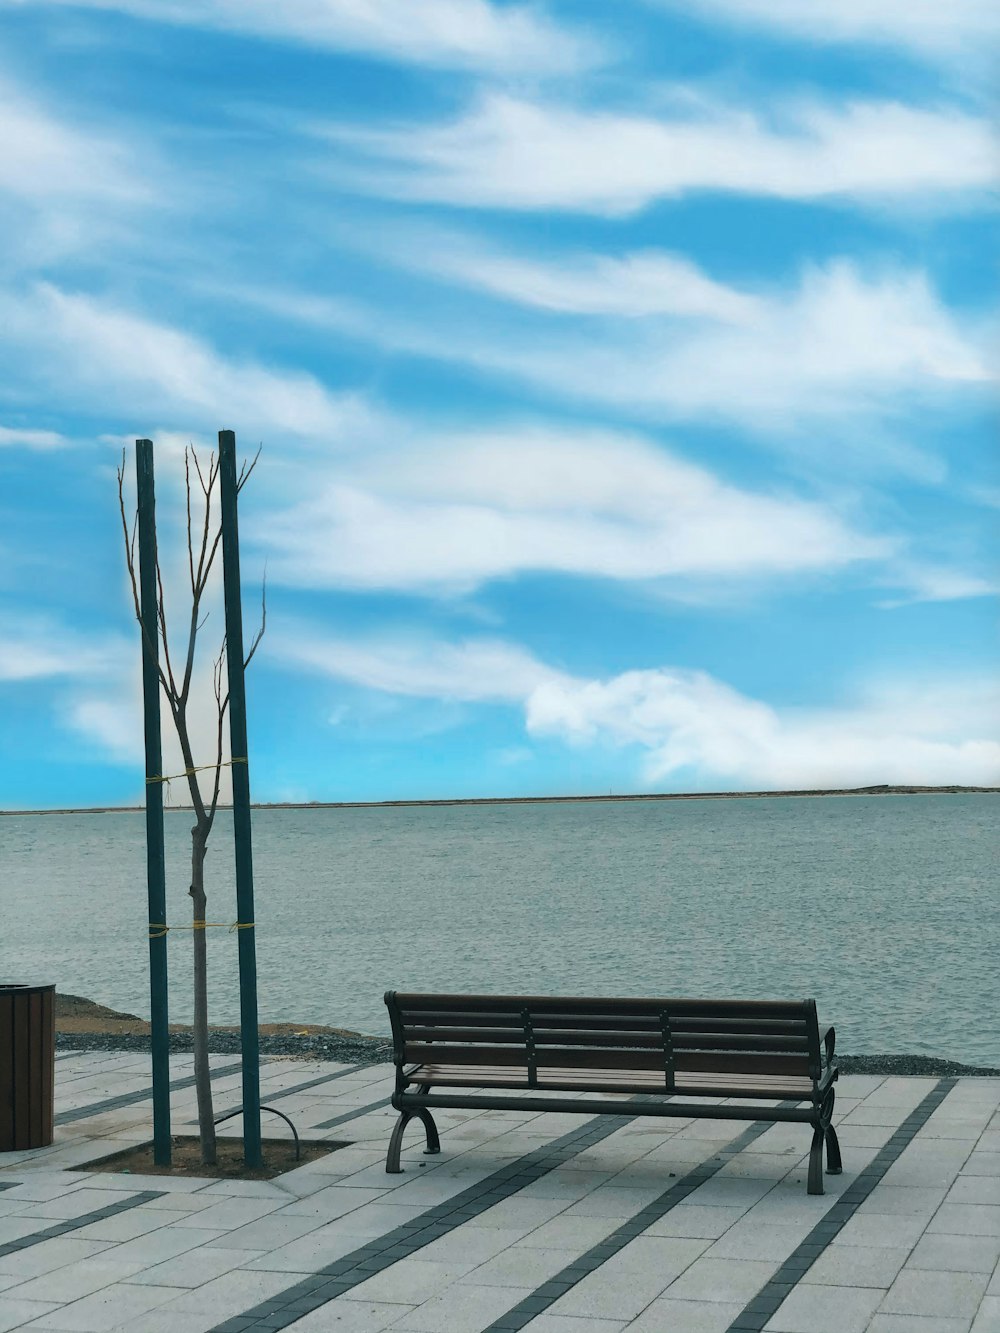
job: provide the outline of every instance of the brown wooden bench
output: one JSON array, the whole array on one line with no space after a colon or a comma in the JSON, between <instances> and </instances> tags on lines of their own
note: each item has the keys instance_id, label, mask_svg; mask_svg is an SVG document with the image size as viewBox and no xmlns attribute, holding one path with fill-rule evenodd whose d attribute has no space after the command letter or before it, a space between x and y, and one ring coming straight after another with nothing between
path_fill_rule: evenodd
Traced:
<instances>
[{"instance_id":1,"label":"brown wooden bench","mask_svg":"<svg viewBox=\"0 0 1000 1333\"><path fill-rule=\"evenodd\" d=\"M808 1175L808 1193L823 1194L822 1157L825 1140L828 1173L841 1173L841 1155L832 1122L837 1076L834 1028L819 1028L815 1001L761 1001L415 994L387 991L384 996L392 1024L396 1083L391 1105L400 1112L388 1149L386 1172L399 1172L402 1137L410 1118L424 1122L428 1154L441 1151L431 1108L498 1109L804 1122L813 1126ZM631 1101L584 1099L583 1093L631 1094ZM719 1104L698 1099L745 1098L752 1104ZM565 1095L540 1097L523 1094L535 1091ZM513 1090L522 1095L497 1095L493 1089ZM785 1105L753 1105L754 1100ZM474 1096L457 1089L479 1089Z\"/></svg>"}]
</instances>

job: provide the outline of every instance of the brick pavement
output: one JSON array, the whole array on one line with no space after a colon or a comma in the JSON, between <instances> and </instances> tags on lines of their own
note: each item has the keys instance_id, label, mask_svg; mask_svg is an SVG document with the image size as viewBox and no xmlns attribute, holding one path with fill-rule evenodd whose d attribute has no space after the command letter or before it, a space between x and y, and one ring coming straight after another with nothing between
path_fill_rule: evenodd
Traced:
<instances>
[{"instance_id":1,"label":"brick pavement","mask_svg":"<svg viewBox=\"0 0 1000 1333\"><path fill-rule=\"evenodd\" d=\"M385 1175L384 1156L392 1124L390 1068L269 1059L262 1067L262 1099L277 1100L305 1137L348 1140L349 1146L268 1183L80 1172L80 1165L150 1136L149 1064L146 1055L75 1053L57 1062L57 1134L50 1149L0 1155L0 1332L27 1328L62 1333L255 1333L289 1327L300 1333L513 1333L751 1333L1000 1333L1000 1079L842 1077L835 1116L844 1156L845 1174L828 1178L823 1198L805 1194L808 1126L708 1120L655 1120L615 1116L447 1111L439 1114L443 1153L425 1157L419 1124L404 1144L403 1175ZM195 1114L190 1057L172 1057L174 1130L184 1131ZM212 1059L219 1110L238 1102L241 1079L231 1056ZM238 1119L220 1131L239 1136Z\"/></svg>"}]
</instances>

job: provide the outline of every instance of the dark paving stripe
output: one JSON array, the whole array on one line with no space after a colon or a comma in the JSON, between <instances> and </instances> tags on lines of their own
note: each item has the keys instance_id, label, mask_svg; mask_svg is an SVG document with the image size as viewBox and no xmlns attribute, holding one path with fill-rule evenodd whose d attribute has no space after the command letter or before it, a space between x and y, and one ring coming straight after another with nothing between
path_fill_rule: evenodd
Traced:
<instances>
[{"instance_id":1,"label":"dark paving stripe","mask_svg":"<svg viewBox=\"0 0 1000 1333\"><path fill-rule=\"evenodd\" d=\"M425 1211L417 1218L388 1232L236 1317L225 1320L207 1333L261 1333L286 1327L316 1309L466 1223L595 1144L603 1140L636 1118L627 1113L627 1101L622 1115L600 1115L541 1149L533 1150L446 1201Z\"/></svg>"},{"instance_id":2,"label":"dark paving stripe","mask_svg":"<svg viewBox=\"0 0 1000 1333\"><path fill-rule=\"evenodd\" d=\"M371 1111L389 1106L392 1098L384 1098L379 1100L353 1109L314 1126L313 1129L324 1129L336 1127Z\"/></svg>"},{"instance_id":3,"label":"dark paving stripe","mask_svg":"<svg viewBox=\"0 0 1000 1333\"><path fill-rule=\"evenodd\" d=\"M84 1106L57 1113L54 1118L56 1124L61 1125L71 1123L152 1098L153 1090L151 1085L144 1088ZM211 1079L215 1079L239 1072L242 1067L241 1062L217 1067L211 1070ZM193 1075L170 1082L170 1092L182 1091L195 1085L196 1080Z\"/></svg>"},{"instance_id":4,"label":"dark paving stripe","mask_svg":"<svg viewBox=\"0 0 1000 1333\"><path fill-rule=\"evenodd\" d=\"M538 1315L544 1313L549 1307L583 1278L595 1271L717 1173L729 1161L772 1127L772 1122L754 1122L750 1127L715 1153L711 1160L698 1165L617 1229L534 1290L531 1294L487 1326L481 1333L508 1333L521 1329ZM791 1107L799 1103L788 1101L781 1105Z\"/></svg>"},{"instance_id":5,"label":"dark paving stripe","mask_svg":"<svg viewBox=\"0 0 1000 1333\"><path fill-rule=\"evenodd\" d=\"M112 1217L163 1195L164 1191L144 1191L80 1216L74 1219L62 1220L44 1229L4 1243L0 1245L0 1258L7 1256L49 1240L58 1238L93 1223Z\"/></svg>"},{"instance_id":6,"label":"dark paving stripe","mask_svg":"<svg viewBox=\"0 0 1000 1333\"><path fill-rule=\"evenodd\" d=\"M889 1168L899 1157L957 1082L953 1077L940 1081L892 1135L870 1164L845 1191L761 1290L745 1307L729 1326L727 1333L760 1333L789 1294L881 1181Z\"/></svg>"},{"instance_id":7,"label":"dark paving stripe","mask_svg":"<svg viewBox=\"0 0 1000 1333\"><path fill-rule=\"evenodd\" d=\"M301 1093L307 1090L341 1078L370 1066L362 1064L355 1064L331 1074L323 1075L279 1091L272 1092L262 1089L262 1097L269 1104L276 1100ZM188 1122L190 1126L198 1123L196 1119ZM223 1117L228 1113L224 1111L218 1114ZM229 1110L234 1111L238 1108L234 1107Z\"/></svg>"}]
</instances>

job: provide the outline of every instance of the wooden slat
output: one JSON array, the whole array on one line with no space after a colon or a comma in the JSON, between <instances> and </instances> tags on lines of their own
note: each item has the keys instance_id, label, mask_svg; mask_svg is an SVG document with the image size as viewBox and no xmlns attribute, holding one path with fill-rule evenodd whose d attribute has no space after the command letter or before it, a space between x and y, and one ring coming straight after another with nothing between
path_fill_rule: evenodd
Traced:
<instances>
[{"instance_id":1,"label":"wooden slat","mask_svg":"<svg viewBox=\"0 0 1000 1333\"><path fill-rule=\"evenodd\" d=\"M527 1055L524 1048L471 1046L465 1047L459 1045L408 1043L404 1045L403 1059L405 1063L413 1062L420 1064L438 1062L472 1066L484 1064L497 1064L527 1067Z\"/></svg>"},{"instance_id":2,"label":"wooden slat","mask_svg":"<svg viewBox=\"0 0 1000 1333\"><path fill-rule=\"evenodd\" d=\"M664 1008L676 1016L787 1018L803 1018L811 1001L709 1000L661 997L551 997L527 995L453 995L414 993L396 993L396 1004L406 1015L430 1011L447 1013L456 1011L499 1013L517 1013L527 1008L541 1017L590 1012L612 1016L619 1013L640 1015L657 1014Z\"/></svg>"},{"instance_id":3,"label":"wooden slat","mask_svg":"<svg viewBox=\"0 0 1000 1333\"><path fill-rule=\"evenodd\" d=\"M576 1031L547 1032L532 1025L532 1034L536 1045L597 1046L612 1049L623 1047L643 1047L663 1049L662 1035L658 1032L595 1033ZM407 1041L462 1042L505 1044L525 1044L525 1030L428 1027L406 1027L405 1032Z\"/></svg>"},{"instance_id":4,"label":"wooden slat","mask_svg":"<svg viewBox=\"0 0 1000 1333\"><path fill-rule=\"evenodd\" d=\"M783 1036L734 1034L674 1033L671 1028L672 1047L675 1052L701 1050L724 1050L734 1052L760 1052L771 1051L807 1054L810 1048L807 1036Z\"/></svg>"},{"instance_id":5,"label":"wooden slat","mask_svg":"<svg viewBox=\"0 0 1000 1333\"><path fill-rule=\"evenodd\" d=\"M717 1052L684 1052L675 1052L675 1068L677 1072L698 1072L808 1076L809 1062L807 1055L762 1054Z\"/></svg>"}]
</instances>

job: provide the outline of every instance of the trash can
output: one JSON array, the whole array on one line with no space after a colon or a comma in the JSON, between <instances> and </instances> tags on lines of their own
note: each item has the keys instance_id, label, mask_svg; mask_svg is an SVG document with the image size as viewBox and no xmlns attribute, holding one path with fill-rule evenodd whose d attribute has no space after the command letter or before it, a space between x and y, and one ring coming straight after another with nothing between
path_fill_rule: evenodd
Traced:
<instances>
[{"instance_id":1,"label":"trash can","mask_svg":"<svg viewBox=\"0 0 1000 1333\"><path fill-rule=\"evenodd\" d=\"M55 1026L54 985L0 985L0 1153L48 1146L53 1140Z\"/></svg>"}]
</instances>

